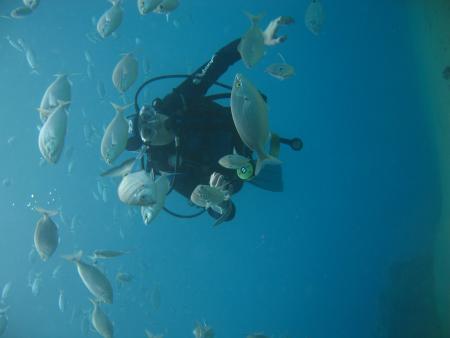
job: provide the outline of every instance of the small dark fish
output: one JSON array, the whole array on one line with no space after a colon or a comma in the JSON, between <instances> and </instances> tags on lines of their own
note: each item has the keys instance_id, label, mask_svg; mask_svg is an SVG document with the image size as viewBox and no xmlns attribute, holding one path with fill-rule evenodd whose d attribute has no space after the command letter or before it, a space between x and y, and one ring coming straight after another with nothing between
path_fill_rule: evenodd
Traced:
<instances>
[{"instance_id":1,"label":"small dark fish","mask_svg":"<svg viewBox=\"0 0 450 338\"><path fill-rule=\"evenodd\" d=\"M450 66L448 66L443 70L442 75L445 80L450 80Z\"/></svg>"},{"instance_id":2,"label":"small dark fish","mask_svg":"<svg viewBox=\"0 0 450 338\"><path fill-rule=\"evenodd\" d=\"M115 167L111 168L100 174L101 177L109 176L110 177L117 177L124 176L130 173L136 161L136 159L132 158L125 161L119 165Z\"/></svg>"}]
</instances>

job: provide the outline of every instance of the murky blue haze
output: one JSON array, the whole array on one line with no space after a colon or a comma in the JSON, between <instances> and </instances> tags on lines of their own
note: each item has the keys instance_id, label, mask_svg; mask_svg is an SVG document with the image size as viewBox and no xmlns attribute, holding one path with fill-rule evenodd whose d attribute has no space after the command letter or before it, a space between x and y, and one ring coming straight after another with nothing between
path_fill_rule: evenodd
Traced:
<instances>
[{"instance_id":1,"label":"murky blue haze","mask_svg":"<svg viewBox=\"0 0 450 338\"><path fill-rule=\"evenodd\" d=\"M65 338L80 337L81 312L91 309L90 295L80 281L74 265L60 258L81 248L86 254L100 248L131 250L131 254L102 264L115 289L115 304L102 306L114 323L116 337L145 337L144 329L170 337L190 337L196 321L206 321L216 331L216 337L244 337L251 332L262 332L272 337L317 338L380 338L380 296L390 282L390 269L394 263L427 254L433 233L423 223L432 224L439 212L438 189L433 147L424 117L405 1L323 1L327 15L323 31L318 37L307 31L303 21L308 0L266 0L228 1L184 0L167 22L165 16L153 14L140 17L134 0L124 0L124 19L117 36L93 44L84 35L94 30L90 17L99 17L110 5L105 1L43 0L34 13L23 20L0 19L0 179L9 178L12 185L0 187L1 218L0 227L0 286L12 281L6 337ZM250 25L242 10L265 14L263 25L280 14L296 17L296 24L281 29L290 36L284 44L269 49L263 61L250 71L239 62L220 81L230 84L237 71L245 73L269 98L271 129L286 137L301 136L305 146L300 153L282 147L285 189L284 193L269 193L247 184L233 199L237 207L237 218L214 229L207 215L191 220L180 220L163 213L149 226L144 226L140 214L121 204L116 195L117 179L101 179L107 190L107 203L93 199L100 173L106 167L100 156L100 138L87 146L83 133L84 125L93 125L101 132L115 114L109 102L122 102L111 81L111 74L122 53L133 51L141 62L144 56L150 60L150 76L191 72L208 59L214 52L232 40L243 35ZM66 147L74 147L71 159L64 154L57 165L39 165L41 155L37 146L39 115L36 109L54 73L83 73L71 77L73 88ZM32 208L62 209L66 224L57 216L61 240L55 255L47 263L29 259L35 222L41 217ZM263 69L278 60L279 51L296 69L297 76L282 82L268 76ZM11 47L4 37L23 38L36 53L40 75L31 74L24 55ZM166 93L178 83L174 79L149 86L148 98ZM185 212L192 211L185 201L174 193L168 197L167 206ZM42 272L42 291L33 297L27 280ZM135 280L120 288L113 277L120 271L131 273ZM85 50L90 52L95 65L93 81L86 76ZM147 295L159 288L161 297L160 309L154 309ZM101 102L96 91L97 79L105 83L108 102ZM1 0L0 14L19 6L21 1ZM67 304L63 314L58 309L58 290L64 289ZM130 102L139 84L145 80L141 66L138 82L126 93ZM62 265L58 278L51 278L54 267ZM76 217L74 232L70 228L71 218ZM68 175L68 165L73 160L73 171Z\"/></svg>"}]
</instances>

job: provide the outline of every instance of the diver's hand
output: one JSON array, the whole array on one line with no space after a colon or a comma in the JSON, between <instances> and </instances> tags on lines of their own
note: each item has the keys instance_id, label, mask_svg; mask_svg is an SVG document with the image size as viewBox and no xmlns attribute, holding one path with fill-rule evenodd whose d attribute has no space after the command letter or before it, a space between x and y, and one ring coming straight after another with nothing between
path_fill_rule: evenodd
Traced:
<instances>
[{"instance_id":1,"label":"diver's hand","mask_svg":"<svg viewBox=\"0 0 450 338\"><path fill-rule=\"evenodd\" d=\"M217 172L213 172L210 177L210 179L209 183L211 187L219 188L220 189L224 189L228 184L228 182L225 177L221 174Z\"/></svg>"},{"instance_id":2,"label":"diver's hand","mask_svg":"<svg viewBox=\"0 0 450 338\"><path fill-rule=\"evenodd\" d=\"M264 37L264 41L265 45L270 46L278 45L279 44L287 40L287 35L277 36L276 35L281 24L282 25L289 25L295 22L294 18L293 18L289 16L281 16L271 21L263 33Z\"/></svg>"}]
</instances>

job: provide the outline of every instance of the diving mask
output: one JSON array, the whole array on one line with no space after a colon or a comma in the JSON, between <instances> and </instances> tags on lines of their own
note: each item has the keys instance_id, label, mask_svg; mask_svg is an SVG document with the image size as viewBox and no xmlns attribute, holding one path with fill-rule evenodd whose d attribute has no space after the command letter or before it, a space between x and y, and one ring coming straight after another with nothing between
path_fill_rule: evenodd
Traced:
<instances>
[{"instance_id":1,"label":"diving mask","mask_svg":"<svg viewBox=\"0 0 450 338\"><path fill-rule=\"evenodd\" d=\"M139 112L139 128L140 136L144 144L149 145L157 133L157 128L156 130L158 120L156 114L155 108L149 105L143 105Z\"/></svg>"}]
</instances>

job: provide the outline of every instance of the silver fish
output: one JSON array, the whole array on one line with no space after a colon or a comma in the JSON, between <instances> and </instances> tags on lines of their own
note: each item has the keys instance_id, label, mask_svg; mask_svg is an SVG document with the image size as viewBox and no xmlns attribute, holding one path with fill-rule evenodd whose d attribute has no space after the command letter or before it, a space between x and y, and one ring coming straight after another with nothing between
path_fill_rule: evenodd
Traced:
<instances>
[{"instance_id":1,"label":"silver fish","mask_svg":"<svg viewBox=\"0 0 450 338\"><path fill-rule=\"evenodd\" d=\"M146 57L145 56L142 60L142 68L145 76L147 76L149 75L151 70L150 63L149 59Z\"/></svg>"},{"instance_id":2,"label":"silver fish","mask_svg":"<svg viewBox=\"0 0 450 338\"><path fill-rule=\"evenodd\" d=\"M162 1L163 0L137 0L137 4L138 10L141 15L145 15L151 12L153 12Z\"/></svg>"},{"instance_id":3,"label":"silver fish","mask_svg":"<svg viewBox=\"0 0 450 338\"><path fill-rule=\"evenodd\" d=\"M93 191L92 194L93 198L97 201L99 201L99 197L96 192Z\"/></svg>"},{"instance_id":4,"label":"silver fish","mask_svg":"<svg viewBox=\"0 0 450 338\"><path fill-rule=\"evenodd\" d=\"M22 0L22 1L24 5L32 10L35 10L38 6L40 2L40 0Z\"/></svg>"},{"instance_id":5,"label":"silver fish","mask_svg":"<svg viewBox=\"0 0 450 338\"><path fill-rule=\"evenodd\" d=\"M280 53L279 55L283 62L281 63L275 63L268 66L265 71L270 75L280 80L284 80L291 77L295 75L295 68L291 65L287 64L284 58Z\"/></svg>"},{"instance_id":6,"label":"silver fish","mask_svg":"<svg viewBox=\"0 0 450 338\"><path fill-rule=\"evenodd\" d=\"M68 165L67 168L67 174L70 175L72 174L74 165L74 160L71 160Z\"/></svg>"},{"instance_id":7,"label":"silver fish","mask_svg":"<svg viewBox=\"0 0 450 338\"><path fill-rule=\"evenodd\" d=\"M64 312L65 308L65 302L64 291L62 290L59 291L58 303L58 307L61 312Z\"/></svg>"},{"instance_id":8,"label":"silver fish","mask_svg":"<svg viewBox=\"0 0 450 338\"><path fill-rule=\"evenodd\" d=\"M308 30L315 35L319 35L322 30L323 25L325 20L324 8L320 0L312 0L307 9L305 13L305 24Z\"/></svg>"},{"instance_id":9,"label":"silver fish","mask_svg":"<svg viewBox=\"0 0 450 338\"><path fill-rule=\"evenodd\" d=\"M105 38L109 36L121 25L123 16L123 10L120 5L121 0L111 0L112 5L100 18L97 23L97 31L99 35L103 38Z\"/></svg>"},{"instance_id":10,"label":"silver fish","mask_svg":"<svg viewBox=\"0 0 450 338\"><path fill-rule=\"evenodd\" d=\"M31 74L35 74L39 75L38 69L38 65L36 59L35 54L31 48L28 48L26 51L26 59L28 64L31 69Z\"/></svg>"},{"instance_id":11,"label":"silver fish","mask_svg":"<svg viewBox=\"0 0 450 338\"><path fill-rule=\"evenodd\" d=\"M94 254L90 257L94 260L101 259L108 259L117 257L125 255L130 253L128 251L124 251L106 250L96 250L92 253Z\"/></svg>"},{"instance_id":12,"label":"silver fish","mask_svg":"<svg viewBox=\"0 0 450 338\"><path fill-rule=\"evenodd\" d=\"M121 182L118 188L118 195L120 200L124 203L130 205L147 206L156 203L157 199L156 192L156 186L154 181L149 173L145 172L145 169L137 172L131 173L123 177Z\"/></svg>"},{"instance_id":13,"label":"silver fish","mask_svg":"<svg viewBox=\"0 0 450 338\"><path fill-rule=\"evenodd\" d=\"M108 198L107 191L105 188L102 193L102 199L104 203L107 203L108 202Z\"/></svg>"},{"instance_id":14,"label":"silver fish","mask_svg":"<svg viewBox=\"0 0 450 338\"><path fill-rule=\"evenodd\" d=\"M163 0L154 10L155 13L163 14L167 14L173 11L178 7L180 3L179 0Z\"/></svg>"},{"instance_id":15,"label":"silver fish","mask_svg":"<svg viewBox=\"0 0 450 338\"><path fill-rule=\"evenodd\" d=\"M9 296L12 285L12 282L10 281L5 284L2 290L1 298L1 302L3 303L7 302L6 301Z\"/></svg>"},{"instance_id":16,"label":"silver fish","mask_svg":"<svg viewBox=\"0 0 450 338\"><path fill-rule=\"evenodd\" d=\"M56 279L58 277L60 269L61 269L61 265L59 265L55 267L52 272L52 275L51 275L53 279Z\"/></svg>"},{"instance_id":17,"label":"silver fish","mask_svg":"<svg viewBox=\"0 0 450 338\"><path fill-rule=\"evenodd\" d=\"M108 164L110 164L124 152L128 139L128 129L129 127L127 119L123 115L124 111L131 105L121 106L117 105L113 103L112 104L116 112L115 116L106 129L101 143L101 154L104 160Z\"/></svg>"},{"instance_id":18,"label":"silver fish","mask_svg":"<svg viewBox=\"0 0 450 338\"><path fill-rule=\"evenodd\" d=\"M97 84L96 87L97 93L101 101L104 101L106 97L106 91L104 83L100 80L96 82L98 83Z\"/></svg>"},{"instance_id":19,"label":"silver fish","mask_svg":"<svg viewBox=\"0 0 450 338\"><path fill-rule=\"evenodd\" d=\"M95 74L94 65L90 63L88 63L86 67L86 73L88 77L89 80L94 80Z\"/></svg>"},{"instance_id":20,"label":"silver fish","mask_svg":"<svg viewBox=\"0 0 450 338\"><path fill-rule=\"evenodd\" d=\"M251 68L257 64L261 60L264 55L266 46L265 45L265 40L264 35L262 31L259 27L259 23L262 18L262 15L256 16L249 13L245 13L251 21L251 27L242 38L238 46L238 51L240 54L245 65L249 68Z\"/></svg>"},{"instance_id":21,"label":"silver fish","mask_svg":"<svg viewBox=\"0 0 450 338\"><path fill-rule=\"evenodd\" d=\"M17 42L12 39L8 34L6 37L5 37L9 44L15 49L20 52L24 52L25 50L21 44L17 41Z\"/></svg>"},{"instance_id":22,"label":"silver fish","mask_svg":"<svg viewBox=\"0 0 450 338\"><path fill-rule=\"evenodd\" d=\"M195 338L214 338L214 332L212 328L210 327L205 323L197 323L196 326L193 331Z\"/></svg>"},{"instance_id":23,"label":"silver fish","mask_svg":"<svg viewBox=\"0 0 450 338\"><path fill-rule=\"evenodd\" d=\"M17 19L21 19L31 14L33 11L31 8L27 7L18 7L11 11L10 16L13 18Z\"/></svg>"},{"instance_id":24,"label":"silver fish","mask_svg":"<svg viewBox=\"0 0 450 338\"><path fill-rule=\"evenodd\" d=\"M267 105L257 88L247 79L243 75L238 73L235 77L232 90L231 99L231 108L233 120L238 133L243 142L251 149L256 152L258 158L255 170L255 175L258 175L261 169L267 164L279 164L282 162L267 153L264 148L270 136Z\"/></svg>"},{"instance_id":25,"label":"silver fish","mask_svg":"<svg viewBox=\"0 0 450 338\"><path fill-rule=\"evenodd\" d=\"M136 159L132 158L126 160L119 165L110 169L109 169L99 175L102 177L119 177L124 176L128 174L132 171L133 167L136 162Z\"/></svg>"},{"instance_id":26,"label":"silver fish","mask_svg":"<svg viewBox=\"0 0 450 338\"><path fill-rule=\"evenodd\" d=\"M89 64L93 64L93 62L92 57L89 51L85 50L84 52L84 56L87 63Z\"/></svg>"},{"instance_id":27,"label":"silver fish","mask_svg":"<svg viewBox=\"0 0 450 338\"><path fill-rule=\"evenodd\" d=\"M37 273L33 281L30 285L32 292L32 293L34 296L38 296L39 295L42 281L41 273Z\"/></svg>"},{"instance_id":28,"label":"silver fish","mask_svg":"<svg viewBox=\"0 0 450 338\"><path fill-rule=\"evenodd\" d=\"M156 201L149 205L141 207L141 213L143 220L146 225L150 224L158 215L164 206L166 197L170 189L170 183L166 175L162 175L156 179L155 183L156 189L155 194L156 192Z\"/></svg>"},{"instance_id":29,"label":"silver fish","mask_svg":"<svg viewBox=\"0 0 450 338\"><path fill-rule=\"evenodd\" d=\"M120 283L127 283L131 282L134 278L132 274L122 272L118 272L116 275L116 280Z\"/></svg>"},{"instance_id":30,"label":"silver fish","mask_svg":"<svg viewBox=\"0 0 450 338\"><path fill-rule=\"evenodd\" d=\"M2 181L2 186L6 187L10 187L12 183L12 180L8 178L4 178Z\"/></svg>"},{"instance_id":31,"label":"silver fish","mask_svg":"<svg viewBox=\"0 0 450 338\"><path fill-rule=\"evenodd\" d=\"M58 229L56 225L50 217L54 216L58 213L54 211L49 211L39 208L35 210L42 214L42 216L37 223L34 234L34 244L39 255L43 261L47 261L51 257L55 251L58 245L59 239L58 233Z\"/></svg>"},{"instance_id":32,"label":"silver fish","mask_svg":"<svg viewBox=\"0 0 450 338\"><path fill-rule=\"evenodd\" d=\"M42 155L48 163L54 164L57 163L63 150L67 128L67 117L68 119L66 108L69 104L65 102L60 102L60 104L50 115L42 127L39 132L39 148Z\"/></svg>"},{"instance_id":33,"label":"silver fish","mask_svg":"<svg viewBox=\"0 0 450 338\"><path fill-rule=\"evenodd\" d=\"M94 307L92 313L91 317L91 321L92 325L95 329L102 337L107 338L113 338L114 332L113 324L102 310L97 302L91 299L90 300Z\"/></svg>"},{"instance_id":34,"label":"silver fish","mask_svg":"<svg viewBox=\"0 0 450 338\"><path fill-rule=\"evenodd\" d=\"M227 169L239 169L245 166L249 163L250 159L241 155L237 154L228 154L230 155L226 155L219 159L218 163L223 167Z\"/></svg>"},{"instance_id":35,"label":"silver fish","mask_svg":"<svg viewBox=\"0 0 450 338\"><path fill-rule=\"evenodd\" d=\"M46 90L41 101L39 109L41 120L43 123L53 111L56 108L63 102L66 103L66 107L68 110L71 99L71 84L68 78L68 74L56 74L56 79L49 86Z\"/></svg>"},{"instance_id":36,"label":"silver fish","mask_svg":"<svg viewBox=\"0 0 450 338\"><path fill-rule=\"evenodd\" d=\"M131 52L124 55L116 65L113 71L112 76L112 81L116 89L122 94L128 90L132 86L136 80L138 75L138 62Z\"/></svg>"},{"instance_id":37,"label":"silver fish","mask_svg":"<svg viewBox=\"0 0 450 338\"><path fill-rule=\"evenodd\" d=\"M112 304L113 302L113 290L111 285L109 281L105 275L96 267L86 263L81 260L82 251L80 251L74 255L64 256L63 258L76 264L78 273L83 283L90 292L100 301L105 303Z\"/></svg>"}]
</instances>

